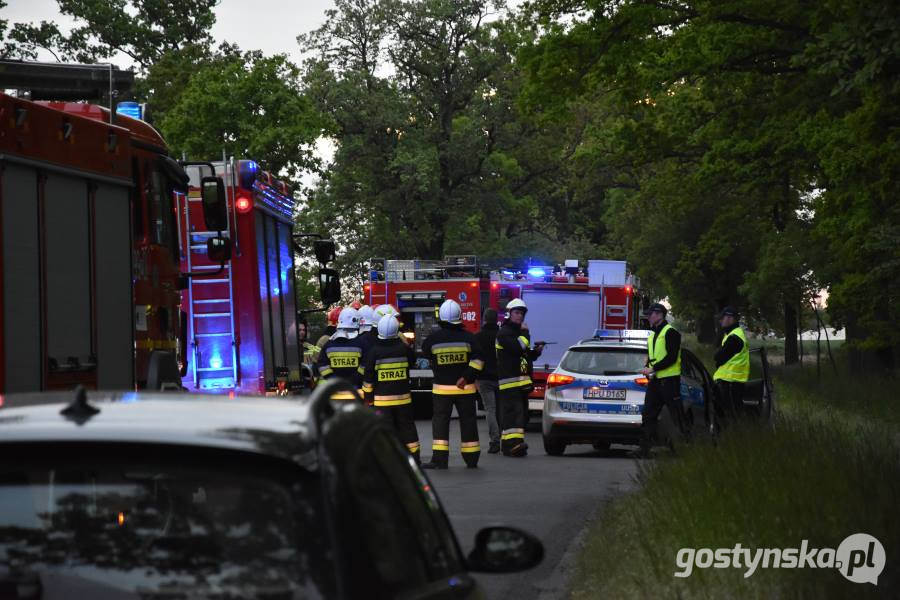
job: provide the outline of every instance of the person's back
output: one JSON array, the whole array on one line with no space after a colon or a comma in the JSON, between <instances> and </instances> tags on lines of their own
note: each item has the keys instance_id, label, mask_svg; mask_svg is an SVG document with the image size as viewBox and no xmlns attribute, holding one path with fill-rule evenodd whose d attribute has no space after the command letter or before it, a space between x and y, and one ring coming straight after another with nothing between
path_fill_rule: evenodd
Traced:
<instances>
[{"instance_id":1,"label":"person's back","mask_svg":"<svg viewBox=\"0 0 900 600\"><path fill-rule=\"evenodd\" d=\"M497 323L497 312L491 308L484 310L482 329L475 336L476 342L481 350L484 366L477 376L476 385L485 410L490 442L488 452L493 454L500 452L500 439L499 416L497 400L497 364L496 343L499 327Z\"/></svg>"}]
</instances>

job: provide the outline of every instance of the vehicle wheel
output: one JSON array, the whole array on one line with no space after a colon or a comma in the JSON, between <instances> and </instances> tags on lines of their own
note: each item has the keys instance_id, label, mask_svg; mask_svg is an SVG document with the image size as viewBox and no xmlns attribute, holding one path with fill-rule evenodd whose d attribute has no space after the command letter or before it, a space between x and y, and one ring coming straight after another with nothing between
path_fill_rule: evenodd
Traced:
<instances>
[{"instance_id":1,"label":"vehicle wheel","mask_svg":"<svg viewBox=\"0 0 900 600\"><path fill-rule=\"evenodd\" d=\"M545 451L548 455L555 456L559 456L564 454L566 446L566 443L558 439L552 437L544 436L543 439L543 443Z\"/></svg>"},{"instance_id":2,"label":"vehicle wheel","mask_svg":"<svg viewBox=\"0 0 900 600\"><path fill-rule=\"evenodd\" d=\"M598 440L594 441L592 445L595 450L599 452L608 452L611 446L611 442L607 441Z\"/></svg>"}]
</instances>

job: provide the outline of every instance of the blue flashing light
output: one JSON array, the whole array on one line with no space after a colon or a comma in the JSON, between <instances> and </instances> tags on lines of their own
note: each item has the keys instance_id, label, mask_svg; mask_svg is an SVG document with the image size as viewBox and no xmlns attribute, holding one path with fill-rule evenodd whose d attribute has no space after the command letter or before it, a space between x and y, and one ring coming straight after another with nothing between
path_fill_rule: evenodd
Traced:
<instances>
[{"instance_id":1,"label":"blue flashing light","mask_svg":"<svg viewBox=\"0 0 900 600\"><path fill-rule=\"evenodd\" d=\"M218 369L222 367L223 363L222 357L217 353L210 358L209 363L210 367L214 369Z\"/></svg>"},{"instance_id":2,"label":"blue flashing light","mask_svg":"<svg viewBox=\"0 0 900 600\"><path fill-rule=\"evenodd\" d=\"M259 166L258 165L255 161L250 160L247 164L248 169L250 172L254 172L258 170Z\"/></svg>"},{"instance_id":3,"label":"blue flashing light","mask_svg":"<svg viewBox=\"0 0 900 600\"><path fill-rule=\"evenodd\" d=\"M142 118L142 107L138 102L128 101L118 102L115 113L124 115L134 119L141 120Z\"/></svg>"},{"instance_id":4,"label":"blue flashing light","mask_svg":"<svg viewBox=\"0 0 900 600\"><path fill-rule=\"evenodd\" d=\"M278 287L274 287L273 289L272 287L272 292L273 296L277 296L280 295L280 290Z\"/></svg>"},{"instance_id":5,"label":"blue flashing light","mask_svg":"<svg viewBox=\"0 0 900 600\"><path fill-rule=\"evenodd\" d=\"M529 276L536 278L541 278L545 277L546 273L545 269L538 267L530 267L527 272Z\"/></svg>"},{"instance_id":6,"label":"blue flashing light","mask_svg":"<svg viewBox=\"0 0 900 600\"><path fill-rule=\"evenodd\" d=\"M512 277L517 275L519 273L515 271L505 270L503 270L502 273L504 275Z\"/></svg>"}]
</instances>

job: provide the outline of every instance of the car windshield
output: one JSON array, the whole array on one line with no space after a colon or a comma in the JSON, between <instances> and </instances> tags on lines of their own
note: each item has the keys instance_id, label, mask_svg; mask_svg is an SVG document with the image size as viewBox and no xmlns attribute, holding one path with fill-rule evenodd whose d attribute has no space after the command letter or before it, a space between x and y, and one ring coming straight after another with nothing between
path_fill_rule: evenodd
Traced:
<instances>
[{"instance_id":1,"label":"car windshield","mask_svg":"<svg viewBox=\"0 0 900 600\"><path fill-rule=\"evenodd\" d=\"M257 467L251 471L226 460L191 466L130 461L74 465L70 456L60 460L0 468L0 587L10 584L38 586L40 599L71 598L77 594L85 598L272 598L319 597L321 587L312 582L328 549L317 532L315 500L319 495L299 478L293 486Z\"/></svg>"},{"instance_id":2,"label":"car windshield","mask_svg":"<svg viewBox=\"0 0 900 600\"><path fill-rule=\"evenodd\" d=\"M637 374L645 365L647 354L645 350L633 348L596 348L582 347L570 349L563 358L560 367L566 371L591 375L604 375L608 376Z\"/></svg>"}]
</instances>

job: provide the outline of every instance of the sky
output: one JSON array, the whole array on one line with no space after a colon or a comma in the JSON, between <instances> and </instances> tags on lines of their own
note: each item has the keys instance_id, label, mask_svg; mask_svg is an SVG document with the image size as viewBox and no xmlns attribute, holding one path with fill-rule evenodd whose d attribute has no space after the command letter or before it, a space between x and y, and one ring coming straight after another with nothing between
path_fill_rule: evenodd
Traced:
<instances>
[{"instance_id":1,"label":"sky","mask_svg":"<svg viewBox=\"0 0 900 600\"><path fill-rule=\"evenodd\" d=\"M217 19L213 29L213 35L217 42L228 40L246 50L259 49L266 54L287 53L294 62L300 62L301 56L296 40L297 34L310 32L325 21L325 10L333 6L333 0L222 0L215 10ZM7 6L0 11L3 18L13 22L38 22L42 20L52 20L64 27L72 22L59 15L56 0L7 0ZM53 60L49 55L41 58ZM129 66L122 61L121 67Z\"/></svg>"}]
</instances>

